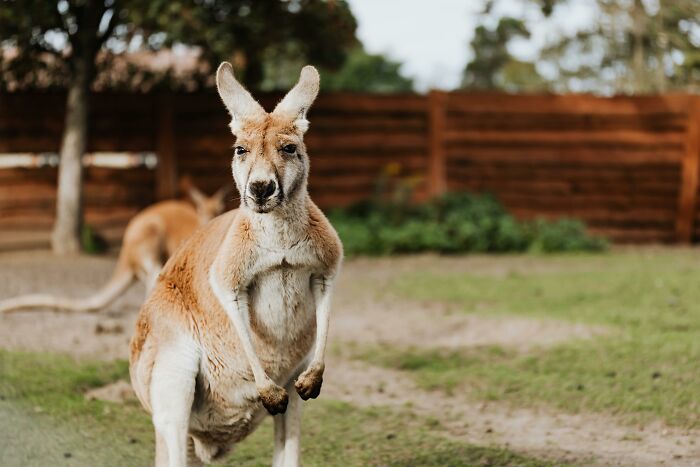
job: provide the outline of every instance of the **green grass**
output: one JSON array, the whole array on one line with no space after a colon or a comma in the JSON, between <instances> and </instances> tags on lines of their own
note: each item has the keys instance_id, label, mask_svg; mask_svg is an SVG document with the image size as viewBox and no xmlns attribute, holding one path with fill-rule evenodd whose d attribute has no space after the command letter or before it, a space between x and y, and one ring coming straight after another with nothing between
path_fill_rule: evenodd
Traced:
<instances>
[{"instance_id":1,"label":"green grass","mask_svg":"<svg viewBox=\"0 0 700 467\"><path fill-rule=\"evenodd\" d=\"M544 271L527 271L520 268L500 276L463 273L427 273L417 272L398 276L393 285L394 292L403 298L446 301L458 304L466 312L476 311L495 314L511 314L619 326L629 329L647 329L677 331L700 331L700 263L700 256L687 250L663 250L653 254L634 252L620 252L603 255L575 255L549 258L545 257L538 258L538 264L544 266ZM507 267L508 257L493 258ZM548 271L546 265L551 262L557 266Z\"/></svg>"},{"instance_id":2,"label":"green grass","mask_svg":"<svg viewBox=\"0 0 700 467\"><path fill-rule=\"evenodd\" d=\"M120 405L97 401L87 401L83 396L84 391L126 376L126 363L80 363L63 356L0 351L0 463L4 466L85 465L133 466L152 465L153 437L149 417L135 404ZM449 440L435 433L435 420L419 418L408 412L400 413L383 408L359 409L348 404L322 399L305 404L303 455L305 466L385 465L409 466L549 466L553 463L521 456L503 449L475 446ZM267 420L254 435L239 445L225 465L263 466L270 464L272 445L272 424Z\"/></svg>"},{"instance_id":3,"label":"green grass","mask_svg":"<svg viewBox=\"0 0 700 467\"><path fill-rule=\"evenodd\" d=\"M133 466L146 465L151 456L153 437L149 418L135 403L121 406L100 401L87 401L83 395L88 389L101 386L127 376L128 370L125 362L80 363L62 355L22 353L0 351L0 453L3 466L41 466L54 464L75 466L96 465Z\"/></svg>"},{"instance_id":4,"label":"green grass","mask_svg":"<svg viewBox=\"0 0 700 467\"><path fill-rule=\"evenodd\" d=\"M408 371L425 387L452 390L465 386L475 398L510 401L520 405L549 405L572 412L590 410L617 414L632 422L660 419L672 425L687 427L700 427L700 408L697 390L700 385L700 256L690 250L663 250L652 253L636 251L616 252L602 256L577 256L541 258L532 272L516 269L501 275L415 272L398 277L392 287L394 293L409 299L449 301L465 312L562 320L609 326L610 333L592 340L574 341L552 348L535 350L525 355L498 348L474 349L452 352L376 347L354 352L358 357L383 365ZM507 265L509 258L496 258L502 262Z\"/></svg>"},{"instance_id":5,"label":"green grass","mask_svg":"<svg viewBox=\"0 0 700 467\"><path fill-rule=\"evenodd\" d=\"M0 351L0 392L7 399L21 402L21 404L57 417L89 415L98 418L104 414L105 404L98 402L85 404L83 393L92 388L100 387L128 376L128 364L124 361L79 363L63 355L45 354Z\"/></svg>"}]
</instances>

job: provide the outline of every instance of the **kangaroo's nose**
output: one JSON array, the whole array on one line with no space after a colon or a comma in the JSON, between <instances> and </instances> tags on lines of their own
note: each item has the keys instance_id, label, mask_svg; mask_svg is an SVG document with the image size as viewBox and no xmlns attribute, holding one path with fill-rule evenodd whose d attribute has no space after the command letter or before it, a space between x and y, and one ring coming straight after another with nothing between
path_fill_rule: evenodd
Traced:
<instances>
[{"instance_id":1,"label":"kangaroo's nose","mask_svg":"<svg viewBox=\"0 0 700 467\"><path fill-rule=\"evenodd\" d=\"M255 197L257 202L260 203L264 202L274 194L276 190L276 184L274 180L268 181L257 181L249 183L249 190L251 194Z\"/></svg>"}]
</instances>

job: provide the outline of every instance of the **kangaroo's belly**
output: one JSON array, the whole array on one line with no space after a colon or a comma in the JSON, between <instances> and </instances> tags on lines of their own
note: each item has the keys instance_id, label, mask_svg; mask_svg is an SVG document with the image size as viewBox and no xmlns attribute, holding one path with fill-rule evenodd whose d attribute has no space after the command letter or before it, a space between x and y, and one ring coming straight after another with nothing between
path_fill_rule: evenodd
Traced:
<instances>
[{"instance_id":1,"label":"kangaroo's belly","mask_svg":"<svg viewBox=\"0 0 700 467\"><path fill-rule=\"evenodd\" d=\"M254 346L267 375L283 388L304 369L307 357L312 350L316 333L315 304L310 285L311 272L289 267L279 267L252 283L248 292L248 302ZM220 340L213 340L203 345L201 367L197 382L191 421L191 433L203 439L208 438L217 445L224 445L239 441L254 430L267 412L260 401L252 372L234 329L232 325Z\"/></svg>"}]
</instances>

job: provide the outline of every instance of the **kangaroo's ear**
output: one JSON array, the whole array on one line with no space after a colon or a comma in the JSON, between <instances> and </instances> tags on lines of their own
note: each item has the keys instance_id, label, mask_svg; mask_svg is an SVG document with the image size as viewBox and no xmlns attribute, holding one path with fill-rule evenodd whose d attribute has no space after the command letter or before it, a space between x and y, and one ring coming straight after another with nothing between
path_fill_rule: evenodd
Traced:
<instances>
[{"instance_id":1,"label":"kangaroo's ear","mask_svg":"<svg viewBox=\"0 0 700 467\"><path fill-rule=\"evenodd\" d=\"M195 187L194 186L190 186L187 191L189 196L195 204L195 205L199 206L203 205L206 201L207 197L200 191Z\"/></svg>"},{"instance_id":2,"label":"kangaroo's ear","mask_svg":"<svg viewBox=\"0 0 700 467\"><path fill-rule=\"evenodd\" d=\"M239 82L235 78L233 72L233 68L229 62L222 62L218 69L216 76L216 81L218 93L229 112L232 118L230 126L234 134L238 133L244 120L257 120L264 117L266 114L263 108Z\"/></svg>"},{"instance_id":3,"label":"kangaroo's ear","mask_svg":"<svg viewBox=\"0 0 700 467\"><path fill-rule=\"evenodd\" d=\"M227 183L227 184L218 189L216 193L211 198L215 198L221 201L224 201L225 197L230 193L233 188L233 186L231 183Z\"/></svg>"},{"instance_id":4,"label":"kangaroo's ear","mask_svg":"<svg viewBox=\"0 0 700 467\"><path fill-rule=\"evenodd\" d=\"M301 72L299 80L296 84L277 105L273 113L277 115L285 115L293 118L294 123L302 133L308 129L309 123L306 117L308 111L318 94L320 83L320 77L318 71L312 66L305 66Z\"/></svg>"}]
</instances>

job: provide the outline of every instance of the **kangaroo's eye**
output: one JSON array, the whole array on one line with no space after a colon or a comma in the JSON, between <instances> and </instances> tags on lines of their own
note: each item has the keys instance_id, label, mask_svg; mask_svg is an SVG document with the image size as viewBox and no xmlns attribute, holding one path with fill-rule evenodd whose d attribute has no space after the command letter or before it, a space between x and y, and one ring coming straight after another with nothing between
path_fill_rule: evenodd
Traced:
<instances>
[{"instance_id":1,"label":"kangaroo's eye","mask_svg":"<svg viewBox=\"0 0 700 467\"><path fill-rule=\"evenodd\" d=\"M234 149L235 154L239 156L246 154L249 151L241 146L236 146Z\"/></svg>"},{"instance_id":2,"label":"kangaroo's eye","mask_svg":"<svg viewBox=\"0 0 700 467\"><path fill-rule=\"evenodd\" d=\"M284 146L283 145L282 149L285 153L289 154L293 154L296 152L297 146L293 144L288 144Z\"/></svg>"}]
</instances>

